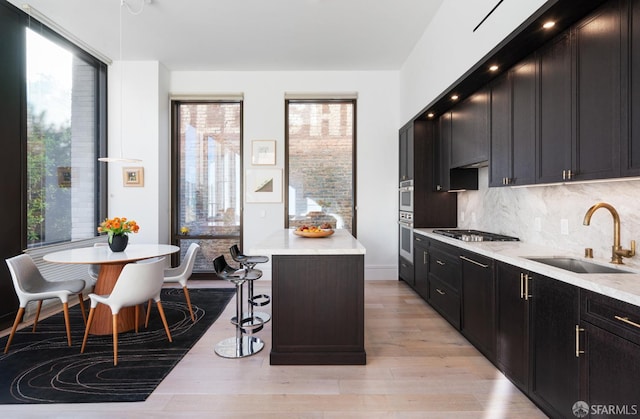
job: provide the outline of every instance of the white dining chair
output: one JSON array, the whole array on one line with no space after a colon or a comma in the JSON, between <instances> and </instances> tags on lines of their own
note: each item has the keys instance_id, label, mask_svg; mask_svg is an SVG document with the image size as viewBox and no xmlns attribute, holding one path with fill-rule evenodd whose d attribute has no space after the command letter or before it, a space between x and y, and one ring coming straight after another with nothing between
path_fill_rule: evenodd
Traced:
<instances>
[{"instance_id":1,"label":"white dining chair","mask_svg":"<svg viewBox=\"0 0 640 419\"><path fill-rule=\"evenodd\" d=\"M178 283L182 286L186 301L192 321L195 321L195 318L187 285L188 280L192 274L195 262L197 252L200 248L199 244L193 243L189 246L182 262L178 267L172 268L168 268L164 270L164 283ZM149 301L147 312L147 318L145 324L147 326L149 319L150 306L151 302Z\"/></svg>"},{"instance_id":2,"label":"white dining chair","mask_svg":"<svg viewBox=\"0 0 640 419\"><path fill-rule=\"evenodd\" d=\"M88 268L88 273L93 282L94 286L98 278L101 266L100 264L90 264ZM101 247L108 246L108 243L104 242L100 242L98 243L94 243L94 247Z\"/></svg>"},{"instance_id":3,"label":"white dining chair","mask_svg":"<svg viewBox=\"0 0 640 419\"><path fill-rule=\"evenodd\" d=\"M11 344L18 326L22 319L27 304L32 301L38 301L32 332L35 332L40 313L43 300L57 298L62 302L68 345L71 346L71 336L68 307L68 297L77 293L84 320L85 312L82 292L86 286L86 282L82 279L58 281L50 281L45 279L29 255L22 254L6 260L12 279L15 291L19 301L19 307L4 351L6 355Z\"/></svg>"},{"instance_id":4,"label":"white dining chair","mask_svg":"<svg viewBox=\"0 0 640 419\"><path fill-rule=\"evenodd\" d=\"M81 349L81 353L84 353L90 328L92 324L96 306L100 303L109 306L112 313L113 343L114 366L118 364L118 314L121 308L135 306L135 331L138 332L139 306L152 299L156 302L169 342L173 342L159 295L163 284L163 268L164 258L155 258L125 265L111 293L106 295L89 294L91 306Z\"/></svg>"}]
</instances>

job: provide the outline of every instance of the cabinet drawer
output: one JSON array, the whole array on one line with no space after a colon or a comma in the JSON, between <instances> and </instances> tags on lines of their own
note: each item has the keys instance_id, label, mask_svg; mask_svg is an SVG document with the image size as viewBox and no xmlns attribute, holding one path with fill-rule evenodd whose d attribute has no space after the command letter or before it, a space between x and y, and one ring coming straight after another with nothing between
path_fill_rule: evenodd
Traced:
<instances>
[{"instance_id":1,"label":"cabinet drawer","mask_svg":"<svg viewBox=\"0 0 640 419\"><path fill-rule=\"evenodd\" d=\"M443 317L444 317L458 329L460 329L460 299L459 294L454 291L443 282L435 278L429 278L429 303L441 313Z\"/></svg>"},{"instance_id":2,"label":"cabinet drawer","mask_svg":"<svg viewBox=\"0 0 640 419\"><path fill-rule=\"evenodd\" d=\"M584 290L582 292L581 319L635 343L640 345L640 307L617 300L603 295Z\"/></svg>"},{"instance_id":3,"label":"cabinet drawer","mask_svg":"<svg viewBox=\"0 0 640 419\"><path fill-rule=\"evenodd\" d=\"M440 281L445 283L456 292L459 292L461 288L461 265L459 257L453 256L447 253L441 252L432 246L429 252L429 268L430 278L434 277Z\"/></svg>"},{"instance_id":4,"label":"cabinet drawer","mask_svg":"<svg viewBox=\"0 0 640 419\"><path fill-rule=\"evenodd\" d=\"M414 268L412 263L401 257L399 257L399 277L413 287L414 283Z\"/></svg>"}]
</instances>

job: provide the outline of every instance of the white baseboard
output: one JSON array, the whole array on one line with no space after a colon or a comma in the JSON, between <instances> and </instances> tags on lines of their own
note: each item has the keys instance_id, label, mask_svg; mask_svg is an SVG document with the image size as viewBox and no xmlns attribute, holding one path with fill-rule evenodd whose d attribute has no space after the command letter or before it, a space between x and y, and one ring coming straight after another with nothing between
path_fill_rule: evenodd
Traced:
<instances>
[{"instance_id":1,"label":"white baseboard","mask_svg":"<svg viewBox=\"0 0 640 419\"><path fill-rule=\"evenodd\" d=\"M365 280L398 280L398 269L397 265L365 265Z\"/></svg>"}]
</instances>

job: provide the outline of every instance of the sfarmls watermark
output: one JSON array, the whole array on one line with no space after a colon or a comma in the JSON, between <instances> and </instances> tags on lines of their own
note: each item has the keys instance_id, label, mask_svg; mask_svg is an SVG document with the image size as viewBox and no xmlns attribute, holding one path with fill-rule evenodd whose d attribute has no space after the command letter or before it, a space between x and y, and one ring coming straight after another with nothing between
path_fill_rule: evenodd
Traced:
<instances>
[{"instance_id":1,"label":"sfarmls watermark","mask_svg":"<svg viewBox=\"0 0 640 419\"><path fill-rule=\"evenodd\" d=\"M638 405L635 404L631 405L598 404L592 404L590 407L585 401L577 401L572 408L573 413L576 417L581 418L585 417L590 414L593 415L603 415L612 416L616 415L621 416L627 415L632 416L638 415Z\"/></svg>"}]
</instances>

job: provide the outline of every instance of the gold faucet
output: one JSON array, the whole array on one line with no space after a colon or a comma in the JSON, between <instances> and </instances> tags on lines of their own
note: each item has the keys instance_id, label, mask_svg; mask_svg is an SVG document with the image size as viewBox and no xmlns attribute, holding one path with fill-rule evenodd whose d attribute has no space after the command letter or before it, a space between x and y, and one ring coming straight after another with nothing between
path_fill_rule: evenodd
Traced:
<instances>
[{"instance_id":1,"label":"gold faucet","mask_svg":"<svg viewBox=\"0 0 640 419\"><path fill-rule=\"evenodd\" d=\"M584 219L583 224L587 226L590 225L591 218L594 212L600 208L606 208L611 214L613 218L614 228L613 238L614 242L612 248L612 257L610 262L616 264L624 264L622 258L625 257L629 258L635 255L636 245L635 239L631 241L631 249L623 249L620 243L620 218L616 209L608 203L600 202L589 208L586 213Z\"/></svg>"}]
</instances>

